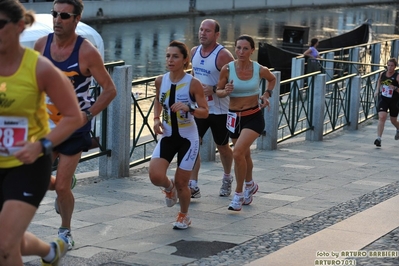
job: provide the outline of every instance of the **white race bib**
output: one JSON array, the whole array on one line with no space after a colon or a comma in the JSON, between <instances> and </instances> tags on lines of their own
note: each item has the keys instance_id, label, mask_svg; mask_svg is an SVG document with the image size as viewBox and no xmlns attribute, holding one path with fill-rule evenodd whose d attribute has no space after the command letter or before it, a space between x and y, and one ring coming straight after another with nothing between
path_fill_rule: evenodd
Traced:
<instances>
[{"instance_id":1,"label":"white race bib","mask_svg":"<svg viewBox=\"0 0 399 266\"><path fill-rule=\"evenodd\" d=\"M381 91L383 96L384 96L388 98L392 98L393 92L395 90L391 89L388 85L382 85Z\"/></svg>"},{"instance_id":2,"label":"white race bib","mask_svg":"<svg viewBox=\"0 0 399 266\"><path fill-rule=\"evenodd\" d=\"M20 141L26 141L28 134L28 119L24 117L14 117L0 116L0 156L9 156L13 154L22 148L22 146L15 146L16 143Z\"/></svg>"},{"instance_id":3,"label":"white race bib","mask_svg":"<svg viewBox=\"0 0 399 266\"><path fill-rule=\"evenodd\" d=\"M213 95L210 95L206 97L208 106L214 106L215 105L213 97Z\"/></svg>"},{"instance_id":4,"label":"white race bib","mask_svg":"<svg viewBox=\"0 0 399 266\"><path fill-rule=\"evenodd\" d=\"M237 114L232 112L228 112L227 117L226 126L229 131L233 133L235 132L235 130L237 119Z\"/></svg>"}]
</instances>

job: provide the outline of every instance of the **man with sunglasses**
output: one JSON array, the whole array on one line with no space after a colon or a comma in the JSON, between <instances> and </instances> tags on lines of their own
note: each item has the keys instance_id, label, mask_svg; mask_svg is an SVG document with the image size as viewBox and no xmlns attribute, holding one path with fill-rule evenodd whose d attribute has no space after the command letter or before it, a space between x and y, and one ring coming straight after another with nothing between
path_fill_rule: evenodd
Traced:
<instances>
[{"instance_id":1,"label":"man with sunglasses","mask_svg":"<svg viewBox=\"0 0 399 266\"><path fill-rule=\"evenodd\" d=\"M53 9L51 13L53 17L53 28L54 32L38 40L35 45L35 49L51 60L53 64L62 70L69 78L74 86L75 90L85 123L86 124L71 135L66 141L54 148L53 153L53 159L59 158L57 170L56 178L53 177L49 186L50 191L56 189L57 195L55 205L62 219L58 234L68 239L69 250L73 248L74 242L71 233L71 220L74 207L74 198L71 188L71 183L73 183L73 176L83 151L87 151L91 145L91 138L90 134L92 118L106 108L116 95L116 88L109 74L106 70L100 54L96 48L87 40L76 34L75 30L79 21L80 22L83 9L83 0L55 0L53 3ZM93 77L102 88L102 92L94 103L89 90L89 88ZM51 121L56 124L61 120L62 116L50 101L47 104Z\"/></svg>"}]
</instances>

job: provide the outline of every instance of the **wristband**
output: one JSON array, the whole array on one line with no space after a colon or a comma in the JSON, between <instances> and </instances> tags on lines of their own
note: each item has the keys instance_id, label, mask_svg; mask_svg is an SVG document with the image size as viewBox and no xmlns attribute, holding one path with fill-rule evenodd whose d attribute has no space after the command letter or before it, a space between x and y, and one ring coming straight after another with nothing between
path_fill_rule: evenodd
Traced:
<instances>
[{"instance_id":1,"label":"wristband","mask_svg":"<svg viewBox=\"0 0 399 266\"><path fill-rule=\"evenodd\" d=\"M217 87L215 86L213 86L213 92L216 93Z\"/></svg>"},{"instance_id":2,"label":"wristband","mask_svg":"<svg viewBox=\"0 0 399 266\"><path fill-rule=\"evenodd\" d=\"M269 95L269 97L272 97L272 90L266 90L266 91Z\"/></svg>"}]
</instances>

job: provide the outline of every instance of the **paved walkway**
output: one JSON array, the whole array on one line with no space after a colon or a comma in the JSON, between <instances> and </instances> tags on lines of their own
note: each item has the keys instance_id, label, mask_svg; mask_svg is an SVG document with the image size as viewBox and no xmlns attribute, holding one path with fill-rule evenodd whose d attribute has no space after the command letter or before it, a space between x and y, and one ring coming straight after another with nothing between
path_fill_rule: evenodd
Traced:
<instances>
[{"instance_id":1,"label":"paved walkway","mask_svg":"<svg viewBox=\"0 0 399 266\"><path fill-rule=\"evenodd\" d=\"M63 265L244 265L334 265L325 263L337 253L343 265L355 265L359 257L366 263L356 265L376 265L386 257L392 256L399 266L398 248L391 253L379 253L380 258L372 258L373 254L359 251L399 226L399 199L397 185L398 178L399 142L393 139L395 131L391 123L386 125L381 148L376 148L373 144L376 134L377 121L373 120L355 131L341 131L326 137L322 142L308 142L300 139L281 144L276 151L253 151L254 179L260 186L251 205L243 207L241 212L228 211L227 207L232 197L224 198L218 196L222 173L220 162L202 162L199 183L202 195L201 199L193 199L189 210L193 221L190 229L179 231L171 228L179 207L166 208L162 192L150 183L146 171L133 169L130 177L105 180L97 177L95 172L78 175L78 183L74 190L76 201L72 224L76 246L66 256ZM61 219L54 211L55 192L48 192L30 227L30 231L49 241L55 237ZM271 238L258 246L257 250L247 248L254 239L264 239L266 235L277 235L277 231L285 233L282 241ZM297 237L303 230L300 224L319 219L310 225L314 233L306 232ZM38 257L24 257L25 265L39 265ZM275 251L265 251L277 242ZM175 168L171 167L169 174L173 175ZM238 252L240 248L250 253ZM228 259L237 261L232 264Z\"/></svg>"}]
</instances>

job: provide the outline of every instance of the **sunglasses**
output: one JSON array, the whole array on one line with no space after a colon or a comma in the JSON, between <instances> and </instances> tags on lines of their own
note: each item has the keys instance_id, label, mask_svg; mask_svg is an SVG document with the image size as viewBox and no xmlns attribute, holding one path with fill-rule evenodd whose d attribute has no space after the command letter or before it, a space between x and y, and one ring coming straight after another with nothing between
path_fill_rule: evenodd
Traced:
<instances>
[{"instance_id":1,"label":"sunglasses","mask_svg":"<svg viewBox=\"0 0 399 266\"><path fill-rule=\"evenodd\" d=\"M52 10L51 11L51 15L55 18L57 18L57 16L61 16L59 17L63 20L69 19L72 16L76 16L76 14L64 12L59 12Z\"/></svg>"},{"instance_id":2,"label":"sunglasses","mask_svg":"<svg viewBox=\"0 0 399 266\"><path fill-rule=\"evenodd\" d=\"M6 20L8 19L0 19L0 30L4 28L10 21L11 23L11 20L10 19Z\"/></svg>"}]
</instances>

